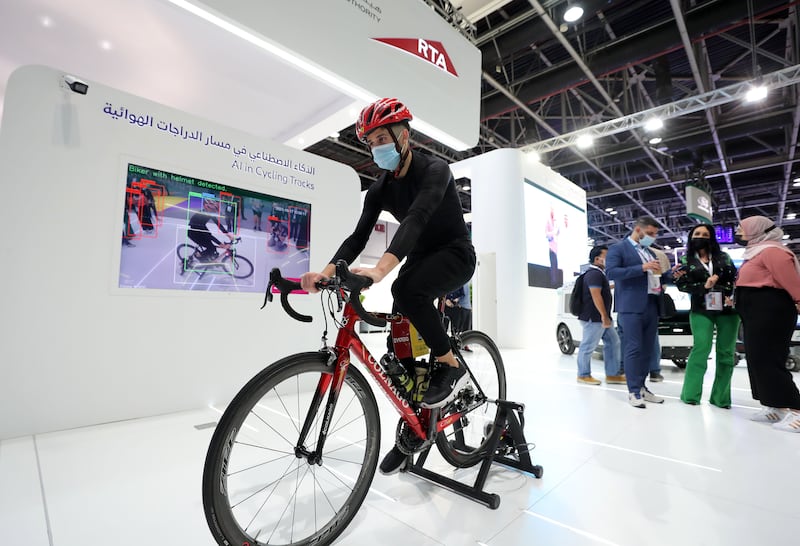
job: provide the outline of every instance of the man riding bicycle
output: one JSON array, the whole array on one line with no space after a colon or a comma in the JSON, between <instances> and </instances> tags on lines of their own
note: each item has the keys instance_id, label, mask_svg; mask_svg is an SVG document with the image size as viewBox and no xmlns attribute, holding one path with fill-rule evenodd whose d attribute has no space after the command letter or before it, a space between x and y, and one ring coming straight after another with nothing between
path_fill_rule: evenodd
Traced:
<instances>
[{"instance_id":1,"label":"man riding bicycle","mask_svg":"<svg viewBox=\"0 0 800 546\"><path fill-rule=\"evenodd\" d=\"M214 222L218 229L223 233L233 242L235 236L227 230L220 221L219 216L220 205L218 200L210 198L203 198L203 211L194 213L191 217L189 221L188 237L198 245L198 250L195 254L195 258L207 261L211 261L217 258L217 246L228 249L228 245L223 245L210 231L207 227L208 222ZM198 252L202 247L203 253Z\"/></svg>"},{"instance_id":2,"label":"man riding bicycle","mask_svg":"<svg viewBox=\"0 0 800 546\"><path fill-rule=\"evenodd\" d=\"M362 212L354 231L342 244L326 267L320 273L310 272L301 277L302 289L317 293L315 282L334 276L336 260L343 259L349 264L363 251L381 211L388 210L401 224L386 251L374 268L354 268L352 272L369 277L377 284L405 258L405 262L392 286L394 309L408 317L428 346L439 365L433 372L421 404L424 408L439 408L449 403L468 382L466 371L460 367L450 348L450 343L433 300L464 285L473 275L476 261L454 180L447 163L440 159L412 151L410 147L410 111L396 98L383 98L364 108L356 121L356 132L359 139L370 147L375 164L386 172L367 190ZM380 466L381 473L390 474L400 469L407 457L396 445L384 458ZM414 375L413 362L405 362L410 375Z\"/></svg>"}]
</instances>

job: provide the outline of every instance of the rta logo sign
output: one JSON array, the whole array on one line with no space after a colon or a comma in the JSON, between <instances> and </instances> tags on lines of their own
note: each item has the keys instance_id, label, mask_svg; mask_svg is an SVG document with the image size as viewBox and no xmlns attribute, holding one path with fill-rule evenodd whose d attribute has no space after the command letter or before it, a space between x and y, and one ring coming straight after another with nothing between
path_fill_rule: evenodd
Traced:
<instances>
[{"instance_id":1,"label":"rta logo sign","mask_svg":"<svg viewBox=\"0 0 800 546\"><path fill-rule=\"evenodd\" d=\"M372 38L375 40L411 54L426 61L440 69L458 78L456 70L443 45L440 41L410 38Z\"/></svg>"}]
</instances>

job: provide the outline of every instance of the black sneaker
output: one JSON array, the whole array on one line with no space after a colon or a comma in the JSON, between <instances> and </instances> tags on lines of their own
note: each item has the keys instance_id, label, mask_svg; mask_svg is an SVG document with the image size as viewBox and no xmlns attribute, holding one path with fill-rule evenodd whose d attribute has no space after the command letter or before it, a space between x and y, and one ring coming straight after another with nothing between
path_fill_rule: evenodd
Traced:
<instances>
[{"instance_id":1,"label":"black sneaker","mask_svg":"<svg viewBox=\"0 0 800 546\"><path fill-rule=\"evenodd\" d=\"M386 454L380 464L379 469L382 474L387 475L394 474L401 470L405 470L408 464L409 456L405 454L396 446L395 446Z\"/></svg>"},{"instance_id":2,"label":"black sneaker","mask_svg":"<svg viewBox=\"0 0 800 546\"><path fill-rule=\"evenodd\" d=\"M454 399L460 390L468 385L469 377L462 365L457 368L444 364L442 364L432 373L429 385L425 393L421 406L425 408L437 408L445 405Z\"/></svg>"}]
</instances>

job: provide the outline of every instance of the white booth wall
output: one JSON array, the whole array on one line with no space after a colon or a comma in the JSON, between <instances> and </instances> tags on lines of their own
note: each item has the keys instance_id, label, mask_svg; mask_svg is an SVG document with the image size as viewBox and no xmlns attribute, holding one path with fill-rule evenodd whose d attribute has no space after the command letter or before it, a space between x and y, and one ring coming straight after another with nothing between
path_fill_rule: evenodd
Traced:
<instances>
[{"instance_id":1,"label":"white booth wall","mask_svg":"<svg viewBox=\"0 0 800 546\"><path fill-rule=\"evenodd\" d=\"M471 182L472 204L472 236L479 262L476 278L477 288L473 311L476 327L494 337L500 347L515 348L533 348L540 344L555 344L556 319L558 296L556 289L528 287L526 243L528 237L541 237L540 233L526 233L526 215L524 189L526 179L544 187L550 193L581 207L585 216L586 200L585 191L548 167L516 149L500 149L452 164L451 168L456 178L468 177Z\"/></svg>"},{"instance_id":2,"label":"white booth wall","mask_svg":"<svg viewBox=\"0 0 800 546\"><path fill-rule=\"evenodd\" d=\"M226 403L254 373L275 359L297 351L317 349L322 326L319 297L295 296L297 310L316 318L310 325L291 320L276 302L260 312L263 294L126 288L119 288L122 222L128 162L311 204L310 268L320 270L352 228L359 213L359 178L349 167L156 104L91 81L86 96L66 89L62 71L43 67L23 67L14 73L8 83L0 133L0 169L6 204L4 218L7 231L0 244L5 259L0 278L4 309L0 339L3 351L0 368L0 439ZM299 186L258 175L228 149L211 146L108 114L121 110L213 136L236 150L264 151L275 160L313 168L313 174L293 172L307 182ZM271 172L290 174L292 169L273 163Z\"/></svg>"}]
</instances>

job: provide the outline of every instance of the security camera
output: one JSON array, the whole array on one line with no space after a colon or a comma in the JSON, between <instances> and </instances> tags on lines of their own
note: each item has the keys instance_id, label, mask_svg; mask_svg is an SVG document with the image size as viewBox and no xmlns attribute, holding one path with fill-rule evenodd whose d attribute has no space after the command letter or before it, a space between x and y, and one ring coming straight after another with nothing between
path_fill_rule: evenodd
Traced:
<instances>
[{"instance_id":1,"label":"security camera","mask_svg":"<svg viewBox=\"0 0 800 546\"><path fill-rule=\"evenodd\" d=\"M82 95L86 95L88 91L88 84L74 76L70 75L65 75L64 79L69 88L74 92Z\"/></svg>"}]
</instances>

